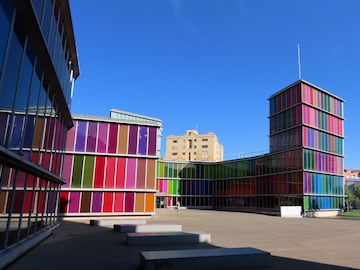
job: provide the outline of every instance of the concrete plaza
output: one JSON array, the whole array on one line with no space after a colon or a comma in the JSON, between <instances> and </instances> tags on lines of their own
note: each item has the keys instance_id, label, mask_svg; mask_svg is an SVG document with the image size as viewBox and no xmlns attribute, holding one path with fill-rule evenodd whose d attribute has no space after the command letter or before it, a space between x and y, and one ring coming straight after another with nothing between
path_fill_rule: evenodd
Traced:
<instances>
[{"instance_id":1,"label":"concrete plaza","mask_svg":"<svg viewBox=\"0 0 360 270\"><path fill-rule=\"evenodd\" d=\"M83 222L61 221L59 227L53 231L53 235L9 266L8 269L18 270L23 269L114 269L131 270L139 269L140 258L139 251L192 248L227 247L254 247L271 253L271 267L265 269L315 269L330 270L360 269L360 219L352 218L284 218L273 216L236 212L201 210L191 210L157 209L157 215L146 219L148 224L161 223L181 224L184 231L191 231L211 233L212 244L180 245L126 246L126 234L113 232L111 227L99 227L89 226L89 220L83 219Z\"/></svg>"}]
</instances>

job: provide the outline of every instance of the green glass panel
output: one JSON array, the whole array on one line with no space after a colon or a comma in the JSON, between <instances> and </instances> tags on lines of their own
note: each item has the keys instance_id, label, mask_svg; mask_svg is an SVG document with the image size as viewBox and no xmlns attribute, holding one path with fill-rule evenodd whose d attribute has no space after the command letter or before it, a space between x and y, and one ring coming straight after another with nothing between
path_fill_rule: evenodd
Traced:
<instances>
[{"instance_id":1,"label":"green glass panel","mask_svg":"<svg viewBox=\"0 0 360 270\"><path fill-rule=\"evenodd\" d=\"M169 167L169 163L165 163L164 166L164 177L168 177L169 175L168 176Z\"/></svg>"},{"instance_id":2,"label":"green glass panel","mask_svg":"<svg viewBox=\"0 0 360 270\"><path fill-rule=\"evenodd\" d=\"M169 178L168 183L168 194L173 194L173 180L170 180Z\"/></svg>"},{"instance_id":3,"label":"green glass panel","mask_svg":"<svg viewBox=\"0 0 360 270\"><path fill-rule=\"evenodd\" d=\"M168 176L169 177L174 177L173 172L173 166L174 164L173 163L169 163L168 166L168 171L169 169Z\"/></svg>"},{"instance_id":4,"label":"green glass panel","mask_svg":"<svg viewBox=\"0 0 360 270\"><path fill-rule=\"evenodd\" d=\"M83 178L83 188L91 188L93 183L93 179L94 163L95 157L93 156L86 156L85 159Z\"/></svg>"},{"instance_id":5,"label":"green glass panel","mask_svg":"<svg viewBox=\"0 0 360 270\"><path fill-rule=\"evenodd\" d=\"M81 187L82 174L83 160L84 156L80 155L75 155L74 158L74 162L72 179L72 183L71 187Z\"/></svg>"},{"instance_id":6,"label":"green glass panel","mask_svg":"<svg viewBox=\"0 0 360 270\"><path fill-rule=\"evenodd\" d=\"M163 162L159 162L159 167L158 176L160 177L164 177L164 163Z\"/></svg>"},{"instance_id":7,"label":"green glass panel","mask_svg":"<svg viewBox=\"0 0 360 270\"><path fill-rule=\"evenodd\" d=\"M157 161L156 164L156 175L157 177L161 177L160 168L161 164L160 166L161 162Z\"/></svg>"},{"instance_id":8,"label":"green glass panel","mask_svg":"<svg viewBox=\"0 0 360 270\"><path fill-rule=\"evenodd\" d=\"M174 163L173 165L174 169L173 172L174 176L172 177L178 178L179 177L178 172L179 168L179 164Z\"/></svg>"},{"instance_id":9,"label":"green glass panel","mask_svg":"<svg viewBox=\"0 0 360 270\"><path fill-rule=\"evenodd\" d=\"M178 193L177 184L178 180L175 180L174 178L173 183L173 195L178 195Z\"/></svg>"}]
</instances>

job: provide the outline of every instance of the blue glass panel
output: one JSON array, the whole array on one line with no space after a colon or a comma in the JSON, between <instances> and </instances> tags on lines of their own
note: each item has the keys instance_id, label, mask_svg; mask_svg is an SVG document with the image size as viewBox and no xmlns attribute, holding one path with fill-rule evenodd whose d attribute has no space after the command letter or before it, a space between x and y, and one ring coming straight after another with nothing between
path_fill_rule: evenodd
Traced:
<instances>
[{"instance_id":1,"label":"blue glass panel","mask_svg":"<svg viewBox=\"0 0 360 270\"><path fill-rule=\"evenodd\" d=\"M20 148L22 131L24 118L26 118L22 115L15 116L15 119L14 119L12 132L10 140L10 147L13 148Z\"/></svg>"},{"instance_id":2,"label":"blue glass panel","mask_svg":"<svg viewBox=\"0 0 360 270\"><path fill-rule=\"evenodd\" d=\"M34 134L35 126L35 116L33 116L29 115L27 120L25 130L24 138L24 142L23 147L26 148L31 148Z\"/></svg>"}]
</instances>

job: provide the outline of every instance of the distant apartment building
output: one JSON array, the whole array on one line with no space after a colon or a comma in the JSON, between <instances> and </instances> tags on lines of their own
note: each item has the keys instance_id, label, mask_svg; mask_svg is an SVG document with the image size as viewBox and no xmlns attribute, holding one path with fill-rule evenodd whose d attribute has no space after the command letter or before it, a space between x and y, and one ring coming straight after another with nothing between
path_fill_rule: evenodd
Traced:
<instances>
[{"instance_id":1,"label":"distant apartment building","mask_svg":"<svg viewBox=\"0 0 360 270\"><path fill-rule=\"evenodd\" d=\"M345 184L351 192L355 192L355 191L360 185L360 170L348 169L344 169L344 176ZM352 206L358 209L360 208L360 200L356 200L356 203Z\"/></svg>"},{"instance_id":2,"label":"distant apartment building","mask_svg":"<svg viewBox=\"0 0 360 270\"><path fill-rule=\"evenodd\" d=\"M345 169L344 172L344 177L347 178L360 178L360 170L349 169Z\"/></svg>"},{"instance_id":3,"label":"distant apartment building","mask_svg":"<svg viewBox=\"0 0 360 270\"><path fill-rule=\"evenodd\" d=\"M223 145L219 143L217 136L213 132L209 132L206 134L199 134L197 130L187 130L186 134L178 136L172 135L167 136L166 145L166 154L164 158L166 160L193 161L212 162L223 161Z\"/></svg>"}]
</instances>

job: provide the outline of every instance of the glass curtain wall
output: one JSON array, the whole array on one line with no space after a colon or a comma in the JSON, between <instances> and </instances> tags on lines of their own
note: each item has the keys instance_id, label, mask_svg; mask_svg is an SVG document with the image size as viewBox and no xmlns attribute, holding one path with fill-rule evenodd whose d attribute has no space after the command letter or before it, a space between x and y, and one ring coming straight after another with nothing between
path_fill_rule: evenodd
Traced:
<instances>
[{"instance_id":1,"label":"glass curtain wall","mask_svg":"<svg viewBox=\"0 0 360 270\"><path fill-rule=\"evenodd\" d=\"M65 21L70 19L64 15L69 12L60 1L46 0L20 1L0 0L0 259L5 250L22 243L24 239L28 238L41 231L45 231L57 224L59 194L60 186L64 183L60 177L67 128L72 125L72 121L63 117L70 114L68 107L70 103L73 79L69 62L70 56L68 41L69 34L65 30ZM28 34L25 25L32 24L34 32ZM55 77L50 75L55 70ZM46 63L47 56L51 61Z\"/></svg>"}]
</instances>

